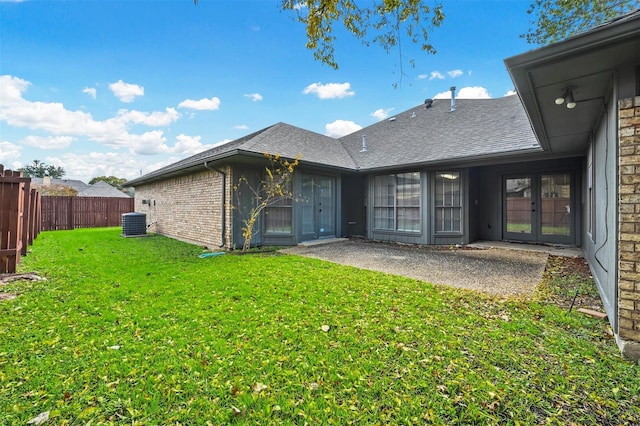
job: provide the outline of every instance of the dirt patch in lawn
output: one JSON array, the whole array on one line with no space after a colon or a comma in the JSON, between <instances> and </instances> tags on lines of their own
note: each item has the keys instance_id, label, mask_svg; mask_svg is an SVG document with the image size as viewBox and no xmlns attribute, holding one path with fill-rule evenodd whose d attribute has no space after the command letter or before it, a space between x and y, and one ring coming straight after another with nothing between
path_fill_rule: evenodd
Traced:
<instances>
[{"instance_id":1,"label":"dirt patch in lawn","mask_svg":"<svg viewBox=\"0 0 640 426\"><path fill-rule=\"evenodd\" d=\"M598 311L605 312L594 280L585 258L554 256L549 256L541 284L538 289L538 294L542 299L568 309L573 305L573 309L582 308L592 309Z\"/></svg>"},{"instance_id":2,"label":"dirt patch in lawn","mask_svg":"<svg viewBox=\"0 0 640 426\"><path fill-rule=\"evenodd\" d=\"M16 295L12 293L0 292L0 302L8 300L12 300L16 298L17 297Z\"/></svg>"},{"instance_id":3,"label":"dirt patch in lawn","mask_svg":"<svg viewBox=\"0 0 640 426\"><path fill-rule=\"evenodd\" d=\"M11 282L16 281L23 280L38 281L42 281L47 280L34 273L19 273L17 274L0 274L0 287L4 286ZM0 292L0 302L14 299L18 296L14 293L8 292Z\"/></svg>"}]
</instances>

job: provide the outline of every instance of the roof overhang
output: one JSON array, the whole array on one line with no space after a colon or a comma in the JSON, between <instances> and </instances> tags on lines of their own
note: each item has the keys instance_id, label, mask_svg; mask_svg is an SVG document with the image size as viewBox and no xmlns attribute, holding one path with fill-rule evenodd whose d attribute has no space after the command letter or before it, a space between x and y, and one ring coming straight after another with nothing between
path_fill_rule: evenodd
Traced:
<instances>
[{"instance_id":1,"label":"roof overhang","mask_svg":"<svg viewBox=\"0 0 640 426\"><path fill-rule=\"evenodd\" d=\"M265 164L267 160L264 153L235 149L234 150L224 151L218 154L199 158L196 160L180 164L179 166L160 169L137 178L128 181L122 186L127 187L135 187L175 177L182 176L196 172L215 169L227 164L241 164L251 166L260 166ZM353 172L353 169L300 160L300 166L317 167L326 170L333 170L341 172ZM292 157L287 159L294 160Z\"/></svg>"},{"instance_id":2,"label":"roof overhang","mask_svg":"<svg viewBox=\"0 0 640 426\"><path fill-rule=\"evenodd\" d=\"M563 41L506 59L505 63L531 122L534 131L544 150L559 154L572 153L579 154L585 152L595 125L600 120L614 87L615 74L621 69L628 69L640 65L640 11L636 11L596 28ZM571 87L577 106L573 109L567 109L566 104L556 105L555 100Z\"/></svg>"}]
</instances>

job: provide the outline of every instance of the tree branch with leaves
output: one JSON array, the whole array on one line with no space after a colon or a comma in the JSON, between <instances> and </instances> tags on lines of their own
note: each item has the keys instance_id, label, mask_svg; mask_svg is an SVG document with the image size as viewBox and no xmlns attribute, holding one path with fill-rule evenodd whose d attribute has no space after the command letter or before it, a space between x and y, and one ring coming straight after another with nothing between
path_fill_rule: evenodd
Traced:
<instances>
[{"instance_id":1,"label":"tree branch with leaves","mask_svg":"<svg viewBox=\"0 0 640 426\"><path fill-rule=\"evenodd\" d=\"M35 177L39 178L48 177L59 179L63 177L66 173L64 168L57 166L49 165L37 159L33 160L32 164L25 166L19 170L23 171L24 175L28 177Z\"/></svg>"},{"instance_id":2,"label":"tree branch with leaves","mask_svg":"<svg viewBox=\"0 0 640 426\"><path fill-rule=\"evenodd\" d=\"M526 34L521 35L529 44L547 45L567 38L595 27L634 10L640 8L640 0L535 0L526 12L532 16L531 27Z\"/></svg>"},{"instance_id":3,"label":"tree branch with leaves","mask_svg":"<svg viewBox=\"0 0 640 426\"><path fill-rule=\"evenodd\" d=\"M377 45L388 52L401 45L401 40L406 36L413 44L419 44L422 50L428 53L435 53L436 49L429 41L429 32L435 27L439 27L444 19L442 4L428 5L422 0L379 0L369 4L352 0L282 0L282 10L296 12L296 20L305 26L307 37L306 47L312 51L315 59L335 69L339 67L335 54L336 37L334 33L335 28L340 25L366 46Z\"/></svg>"},{"instance_id":4,"label":"tree branch with leaves","mask_svg":"<svg viewBox=\"0 0 640 426\"><path fill-rule=\"evenodd\" d=\"M266 213L268 208L274 206L283 200L293 198L292 178L295 168L299 165L300 155L293 160L284 159L278 154L263 153L268 162L264 169L264 174L260 177L257 184L252 185L246 176L241 176L233 187L236 197L236 203L232 208L240 212L243 226L241 230L244 240L242 251L246 252L250 249L252 240L257 233L255 226L261 216ZM243 209L243 193L246 189L251 197L250 208Z\"/></svg>"}]
</instances>

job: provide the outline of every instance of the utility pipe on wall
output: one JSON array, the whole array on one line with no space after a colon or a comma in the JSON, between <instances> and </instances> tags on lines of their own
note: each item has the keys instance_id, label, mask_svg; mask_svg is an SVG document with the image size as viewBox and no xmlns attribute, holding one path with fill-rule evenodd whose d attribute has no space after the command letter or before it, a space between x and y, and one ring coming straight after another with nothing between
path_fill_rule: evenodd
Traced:
<instances>
[{"instance_id":1,"label":"utility pipe on wall","mask_svg":"<svg viewBox=\"0 0 640 426\"><path fill-rule=\"evenodd\" d=\"M226 223L226 178L227 176L225 172L217 168L212 168L208 166L208 162L204 161L204 166L206 169L214 171L222 175L222 241L219 247L225 247Z\"/></svg>"}]
</instances>

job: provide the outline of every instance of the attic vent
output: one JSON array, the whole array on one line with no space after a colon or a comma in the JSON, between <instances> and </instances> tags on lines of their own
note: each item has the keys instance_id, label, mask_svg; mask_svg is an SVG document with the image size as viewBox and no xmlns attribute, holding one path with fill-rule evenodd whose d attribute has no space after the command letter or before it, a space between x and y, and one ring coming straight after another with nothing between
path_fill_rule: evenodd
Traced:
<instances>
[{"instance_id":1,"label":"attic vent","mask_svg":"<svg viewBox=\"0 0 640 426\"><path fill-rule=\"evenodd\" d=\"M390 122L392 122L396 120L396 117L392 117L387 120Z\"/></svg>"},{"instance_id":2,"label":"attic vent","mask_svg":"<svg viewBox=\"0 0 640 426\"><path fill-rule=\"evenodd\" d=\"M122 236L126 237L131 236L138 236L146 234L146 214L142 213L132 212L130 213L122 214Z\"/></svg>"}]
</instances>

